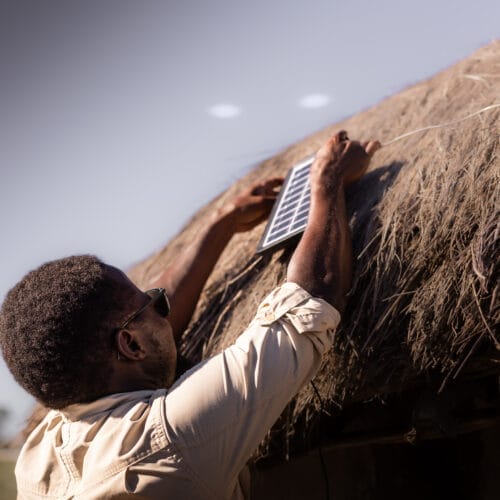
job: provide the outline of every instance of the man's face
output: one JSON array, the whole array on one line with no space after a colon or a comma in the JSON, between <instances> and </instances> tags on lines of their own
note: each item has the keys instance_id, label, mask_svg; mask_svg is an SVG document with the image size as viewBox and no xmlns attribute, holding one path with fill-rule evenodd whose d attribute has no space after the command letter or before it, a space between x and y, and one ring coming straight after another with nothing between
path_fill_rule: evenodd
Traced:
<instances>
[{"instance_id":1,"label":"man's face","mask_svg":"<svg viewBox=\"0 0 500 500\"><path fill-rule=\"evenodd\" d=\"M139 361L143 374L149 385L159 388L168 387L173 383L175 375L177 352L172 330L170 323L167 318L159 314L155 307L151 306L144 309L137 318L130 322L126 328L135 338L138 344L145 352L145 357ZM123 288L123 316L124 320L142 307L151 302L151 298L135 286L123 272L108 265L109 271L114 279Z\"/></svg>"}]
</instances>

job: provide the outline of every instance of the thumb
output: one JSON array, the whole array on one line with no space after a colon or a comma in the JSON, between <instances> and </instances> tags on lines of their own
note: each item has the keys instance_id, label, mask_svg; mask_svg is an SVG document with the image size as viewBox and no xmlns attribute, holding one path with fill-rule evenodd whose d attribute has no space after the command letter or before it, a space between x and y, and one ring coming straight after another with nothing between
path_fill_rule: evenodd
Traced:
<instances>
[{"instance_id":1,"label":"thumb","mask_svg":"<svg viewBox=\"0 0 500 500\"><path fill-rule=\"evenodd\" d=\"M370 158L374 155L376 151L380 149L382 146L380 142L378 141L371 141L364 145L364 147L366 152Z\"/></svg>"}]
</instances>

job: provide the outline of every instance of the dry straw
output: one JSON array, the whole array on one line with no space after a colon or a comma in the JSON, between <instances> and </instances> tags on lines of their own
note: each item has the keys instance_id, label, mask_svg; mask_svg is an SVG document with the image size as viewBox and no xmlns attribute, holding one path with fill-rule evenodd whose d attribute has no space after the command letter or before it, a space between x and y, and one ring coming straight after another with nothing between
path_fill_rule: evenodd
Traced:
<instances>
[{"instance_id":1,"label":"dry straw","mask_svg":"<svg viewBox=\"0 0 500 500\"><path fill-rule=\"evenodd\" d=\"M355 260L354 279L347 310L332 349L315 380L315 384L328 410L337 411L353 402L379 398L417 385L429 384L436 393L458 378L477 377L498 372L500 345L497 328L500 319L498 269L498 237L500 232L499 105L494 103L500 94L500 42L494 42L452 68L423 83L418 84L362 113L317 133L258 166L225 193L200 211L168 246L131 271L131 275L139 284L146 285L197 233L215 209L255 180L284 173L295 163L314 152L335 130L346 129L352 137L363 139L393 137L376 155L368 173L348 194ZM262 230L258 228L253 233L236 236L228 247L207 286L193 321L183 339L181 350L194 361L212 355L232 343L250 321L260 301L275 286L284 280L291 248L268 255L256 256L254 252ZM307 386L284 413L280 423L285 438L281 448L286 450L288 439L300 427L303 431L321 410L312 386ZM421 123L439 123L423 128Z\"/></svg>"},{"instance_id":2,"label":"dry straw","mask_svg":"<svg viewBox=\"0 0 500 500\"><path fill-rule=\"evenodd\" d=\"M469 119L474 117L484 112L492 110L500 107L500 104L492 104L474 112L469 114L462 118L439 124L422 127L415 130L410 131L400 135L388 141L383 143L382 146L387 146L400 140L411 136L418 133L424 132L429 130L447 127L458 124Z\"/></svg>"}]
</instances>

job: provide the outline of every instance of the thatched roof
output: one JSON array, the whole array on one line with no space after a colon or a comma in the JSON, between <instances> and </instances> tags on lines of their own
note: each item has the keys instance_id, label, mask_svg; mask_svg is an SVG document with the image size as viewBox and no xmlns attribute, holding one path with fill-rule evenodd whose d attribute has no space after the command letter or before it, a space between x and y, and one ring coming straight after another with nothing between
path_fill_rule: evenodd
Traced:
<instances>
[{"instance_id":1,"label":"thatched roof","mask_svg":"<svg viewBox=\"0 0 500 500\"><path fill-rule=\"evenodd\" d=\"M420 393L421 413L427 414L428 404L459 380L481 379L500 370L500 340L496 327L499 323L498 240L500 229L499 107L456 125L416 134L379 150L366 176L348 193L355 258L353 286L346 311L333 348L314 383L330 413L338 415L360 415L365 401L387 401L393 394L405 394L423 386L426 392ZM333 132L345 128L353 138L388 140L409 130L457 119L500 100L500 41L496 41L449 69L386 100L368 110L310 136L256 167L227 191L201 209L175 238L159 251L129 271L129 276L141 287L146 287L180 251L187 247L217 207L255 181L286 173L293 164L314 153ZM260 301L283 280L293 246L262 257L254 254L263 229L262 225L251 232L235 236L226 249L205 288L191 324L183 336L181 352L194 362L212 355L234 342L253 316ZM309 384L286 410L279 424L283 437L310 431L322 409L313 387ZM370 414L359 419L358 428L379 415ZM413 396L401 396L398 405L413 404ZM477 395L477 387L464 391ZM400 408L389 418L399 418ZM280 432L272 434L279 441Z\"/></svg>"},{"instance_id":2,"label":"thatched roof","mask_svg":"<svg viewBox=\"0 0 500 500\"><path fill-rule=\"evenodd\" d=\"M500 338L495 327L499 321L498 253L500 172L498 154L500 109L496 108L456 125L417 134L383 148L376 155L368 173L349 193L351 222L354 243L355 277L347 310L333 348L316 380L316 385L326 405L340 407L402 391L425 383L438 392L456 379L498 372L500 357ZM201 209L178 235L160 251L132 269L129 274L139 286L146 286L193 238L205 224L214 209L255 181L286 172L295 163L314 153L335 130L346 129L352 137L363 139L375 138L385 142L402 133L428 125L451 121L500 101L500 41L495 41L451 68L384 101L370 109L308 137L259 165L223 194ZM183 338L181 351L195 361L210 356L231 344L251 320L261 299L275 286L283 281L291 248L270 255L256 256L255 250L263 229L261 225L251 232L234 237L209 280L193 319ZM308 420L320 410L313 388L307 386L287 413L287 426Z\"/></svg>"}]
</instances>

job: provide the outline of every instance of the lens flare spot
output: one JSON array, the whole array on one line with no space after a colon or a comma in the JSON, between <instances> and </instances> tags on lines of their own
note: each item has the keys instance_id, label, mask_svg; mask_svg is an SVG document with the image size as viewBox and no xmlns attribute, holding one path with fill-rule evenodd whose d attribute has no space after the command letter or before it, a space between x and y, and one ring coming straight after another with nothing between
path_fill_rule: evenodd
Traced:
<instances>
[{"instance_id":1,"label":"lens flare spot","mask_svg":"<svg viewBox=\"0 0 500 500\"><path fill-rule=\"evenodd\" d=\"M216 118L220 118L224 119L233 118L241 114L241 108L232 104L226 103L221 103L211 106L208 110L209 114Z\"/></svg>"},{"instance_id":2,"label":"lens flare spot","mask_svg":"<svg viewBox=\"0 0 500 500\"><path fill-rule=\"evenodd\" d=\"M331 98L325 94L315 93L317 94L311 94L304 96L298 101L298 105L305 109L317 109L323 107L327 105L331 102Z\"/></svg>"}]
</instances>

